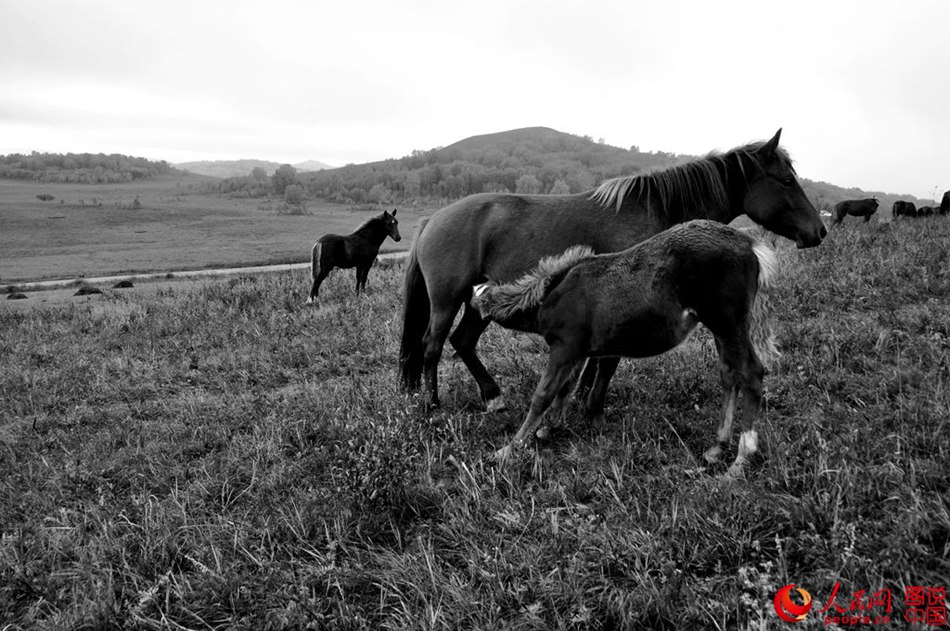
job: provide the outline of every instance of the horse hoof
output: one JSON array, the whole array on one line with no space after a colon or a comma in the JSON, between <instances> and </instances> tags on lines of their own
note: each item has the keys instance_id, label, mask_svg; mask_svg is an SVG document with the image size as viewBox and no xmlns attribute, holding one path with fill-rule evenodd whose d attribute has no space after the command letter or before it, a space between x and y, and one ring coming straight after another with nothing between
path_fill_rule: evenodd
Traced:
<instances>
[{"instance_id":1,"label":"horse hoof","mask_svg":"<svg viewBox=\"0 0 950 631\"><path fill-rule=\"evenodd\" d=\"M486 408L488 412L502 412L507 410L507 405L502 396L498 396L486 402Z\"/></svg>"},{"instance_id":2,"label":"horse hoof","mask_svg":"<svg viewBox=\"0 0 950 631\"><path fill-rule=\"evenodd\" d=\"M511 456L512 452L512 445L506 445L506 446L496 451L494 455L495 459L498 463L503 463Z\"/></svg>"},{"instance_id":3,"label":"horse hoof","mask_svg":"<svg viewBox=\"0 0 950 631\"><path fill-rule=\"evenodd\" d=\"M545 426L538 429L535 434L536 438L543 441L548 440L551 434L551 428Z\"/></svg>"},{"instance_id":4,"label":"horse hoof","mask_svg":"<svg viewBox=\"0 0 950 631\"><path fill-rule=\"evenodd\" d=\"M314 304L315 301L314 301L313 297L308 297L308 298L305 302L305 304L309 305Z\"/></svg>"}]
</instances>

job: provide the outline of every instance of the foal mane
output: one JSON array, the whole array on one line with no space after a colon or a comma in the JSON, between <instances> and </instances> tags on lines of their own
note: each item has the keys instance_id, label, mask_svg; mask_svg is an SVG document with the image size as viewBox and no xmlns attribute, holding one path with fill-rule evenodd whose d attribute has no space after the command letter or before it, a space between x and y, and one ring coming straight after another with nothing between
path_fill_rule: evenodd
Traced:
<instances>
[{"instance_id":1,"label":"foal mane","mask_svg":"<svg viewBox=\"0 0 950 631\"><path fill-rule=\"evenodd\" d=\"M766 142L753 142L724 153L712 152L703 157L678 165L640 174L615 178L605 181L592 192L591 198L606 207L615 205L618 213L628 197L657 207L669 220L678 221L684 219L683 209L692 208L723 209L728 207L729 203L727 178L730 171L730 165L735 163L744 181L748 178L746 167L761 168L761 156L756 152L764 146ZM787 153L781 148L775 148L775 158L791 169L791 161Z\"/></svg>"}]
</instances>

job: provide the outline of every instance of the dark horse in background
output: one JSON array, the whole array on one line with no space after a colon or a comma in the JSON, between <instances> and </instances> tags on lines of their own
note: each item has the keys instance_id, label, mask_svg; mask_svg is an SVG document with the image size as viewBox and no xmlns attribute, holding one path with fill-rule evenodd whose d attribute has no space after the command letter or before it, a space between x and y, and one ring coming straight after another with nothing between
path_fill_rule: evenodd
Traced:
<instances>
[{"instance_id":1,"label":"dark horse in background","mask_svg":"<svg viewBox=\"0 0 950 631\"><path fill-rule=\"evenodd\" d=\"M718 441L704 453L708 463L716 463L730 440L740 390L744 399L738 455L727 473L738 477L757 448L757 435L754 425L760 411L765 365L777 358L765 295L777 264L770 248L735 228L703 219L674 226L620 253L594 255L588 246L574 246L560 256L544 258L536 269L513 283L501 285L489 283L476 286L471 304L484 316L506 327L542 335L549 346L548 366L534 393L526 419L510 443L496 454L503 459L532 436L548 410L561 417L566 409L564 402L585 357L647 357L663 353L681 344L700 322L714 335L723 389L722 421L717 434Z\"/></svg>"},{"instance_id":2,"label":"dark horse in background","mask_svg":"<svg viewBox=\"0 0 950 631\"><path fill-rule=\"evenodd\" d=\"M322 236L313 246L311 256L311 273L313 284L307 301L308 305L316 300L320 285L334 268L356 268L356 293L365 289L369 271L378 254L381 245L387 236L397 242L401 240L395 208L391 214L387 211L366 221L352 233L346 236L331 234Z\"/></svg>"},{"instance_id":3,"label":"dark horse in background","mask_svg":"<svg viewBox=\"0 0 950 631\"><path fill-rule=\"evenodd\" d=\"M464 315L449 339L475 380L489 410L505 408L498 386L475 353L476 342L489 324L469 303L474 285L486 282L509 282L531 270L542 257L560 254L573 245L589 245L595 253L618 252L675 225L696 218L728 223L743 213L767 229L795 241L799 247L818 246L828 231L800 186L788 154L779 145L781 129L769 141L754 143L650 174L611 179L593 191L572 195L479 194L464 198L436 212L420 226L407 266L400 360L401 379L405 388L416 389L424 376L430 405L439 405L437 375L444 344L459 308L465 304ZM606 388L619 360L615 358L597 361L597 374L586 405L588 415L602 415Z\"/></svg>"},{"instance_id":4,"label":"dark horse in background","mask_svg":"<svg viewBox=\"0 0 950 631\"><path fill-rule=\"evenodd\" d=\"M938 213L943 216L949 214L950 214L950 189L943 194L941 202L938 209Z\"/></svg>"},{"instance_id":5,"label":"dark horse in background","mask_svg":"<svg viewBox=\"0 0 950 631\"><path fill-rule=\"evenodd\" d=\"M894 201L892 208L892 218L905 217L917 217L917 208L913 202L902 200Z\"/></svg>"},{"instance_id":6,"label":"dark horse in background","mask_svg":"<svg viewBox=\"0 0 950 631\"><path fill-rule=\"evenodd\" d=\"M877 198L868 198L859 200L847 200L839 202L834 206L833 217L833 226L841 223L847 215L863 217L865 223L869 222L872 215L877 211L879 203Z\"/></svg>"}]
</instances>

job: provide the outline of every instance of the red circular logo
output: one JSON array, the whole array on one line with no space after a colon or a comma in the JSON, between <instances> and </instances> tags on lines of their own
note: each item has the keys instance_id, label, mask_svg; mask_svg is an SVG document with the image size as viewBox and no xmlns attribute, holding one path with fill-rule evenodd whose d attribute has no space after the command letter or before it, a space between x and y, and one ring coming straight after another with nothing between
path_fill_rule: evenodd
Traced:
<instances>
[{"instance_id":1,"label":"red circular logo","mask_svg":"<svg viewBox=\"0 0 950 631\"><path fill-rule=\"evenodd\" d=\"M809 592L805 589L796 587L793 583L781 588L776 594L773 601L774 607L776 612L780 618L787 622L794 623L802 621L812 606L812 598ZM797 591L804 602L800 605L791 600L790 594L793 589Z\"/></svg>"}]
</instances>

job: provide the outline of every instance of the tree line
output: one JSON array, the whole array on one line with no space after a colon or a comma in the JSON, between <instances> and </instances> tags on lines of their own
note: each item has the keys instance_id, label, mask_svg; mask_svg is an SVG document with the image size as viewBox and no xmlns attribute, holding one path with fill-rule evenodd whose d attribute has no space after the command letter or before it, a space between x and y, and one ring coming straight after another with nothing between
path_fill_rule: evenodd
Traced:
<instances>
[{"instance_id":1,"label":"tree line","mask_svg":"<svg viewBox=\"0 0 950 631\"><path fill-rule=\"evenodd\" d=\"M144 179L162 175L183 173L163 161L153 161L148 159L115 154L72 153L62 154L32 152L28 155L22 154L12 154L0 157L0 178L53 183L73 183L88 184L121 183Z\"/></svg>"}]
</instances>

